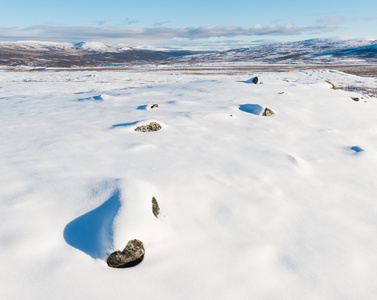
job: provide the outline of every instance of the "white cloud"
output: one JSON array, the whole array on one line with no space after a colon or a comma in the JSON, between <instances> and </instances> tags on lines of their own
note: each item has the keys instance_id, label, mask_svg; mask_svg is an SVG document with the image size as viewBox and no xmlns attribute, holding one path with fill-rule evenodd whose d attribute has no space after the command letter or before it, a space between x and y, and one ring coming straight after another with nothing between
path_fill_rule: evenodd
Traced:
<instances>
[{"instance_id":1,"label":"white cloud","mask_svg":"<svg viewBox=\"0 0 377 300\"><path fill-rule=\"evenodd\" d=\"M251 28L254 30L259 30L263 29L263 25L259 23L255 23L257 24L253 24L255 25Z\"/></svg>"},{"instance_id":2,"label":"white cloud","mask_svg":"<svg viewBox=\"0 0 377 300\"><path fill-rule=\"evenodd\" d=\"M295 28L295 25L292 23L288 23L284 26L285 28L286 29L290 30Z\"/></svg>"},{"instance_id":3,"label":"white cloud","mask_svg":"<svg viewBox=\"0 0 377 300\"><path fill-rule=\"evenodd\" d=\"M0 39L5 40L38 40L61 41L75 42L86 41L100 41L110 43L125 43L130 45L170 43L175 40L195 40L215 38L226 38L256 36L276 36L299 35L305 33L318 33L336 29L345 19L341 17L332 17L326 20L322 20L323 25L310 26L304 27L297 27L292 23L287 23L284 27L277 24L272 24L266 27L259 23L254 24L251 28L244 28L237 26L232 26L214 25L208 26L180 28L168 27L152 27L148 28L130 27L106 27L76 26L51 26L39 25L26 28L6 27L0 28ZM137 22L127 19L125 20L129 22Z\"/></svg>"},{"instance_id":4,"label":"white cloud","mask_svg":"<svg viewBox=\"0 0 377 300\"><path fill-rule=\"evenodd\" d=\"M326 23L325 27L330 29L333 28L337 28L338 26L346 21L346 19L340 16L332 16L327 19L327 23Z\"/></svg>"}]
</instances>

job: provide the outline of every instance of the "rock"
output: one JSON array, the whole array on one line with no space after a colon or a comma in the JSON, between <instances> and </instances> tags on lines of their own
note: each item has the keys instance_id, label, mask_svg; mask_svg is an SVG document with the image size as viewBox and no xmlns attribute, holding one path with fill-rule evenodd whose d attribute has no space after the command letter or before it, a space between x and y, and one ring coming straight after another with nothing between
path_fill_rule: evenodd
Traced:
<instances>
[{"instance_id":1,"label":"rock","mask_svg":"<svg viewBox=\"0 0 377 300\"><path fill-rule=\"evenodd\" d=\"M270 109L266 107L262 115L263 116L270 116L274 115L274 112Z\"/></svg>"},{"instance_id":2,"label":"rock","mask_svg":"<svg viewBox=\"0 0 377 300\"><path fill-rule=\"evenodd\" d=\"M160 210L158 203L155 197L152 197L152 211L155 217L158 218L158 217Z\"/></svg>"},{"instance_id":3,"label":"rock","mask_svg":"<svg viewBox=\"0 0 377 300\"><path fill-rule=\"evenodd\" d=\"M359 101L361 99L357 97L351 97L351 99L355 101Z\"/></svg>"},{"instance_id":4,"label":"rock","mask_svg":"<svg viewBox=\"0 0 377 300\"><path fill-rule=\"evenodd\" d=\"M151 109L158 108L159 107L158 104L153 104L151 107Z\"/></svg>"},{"instance_id":5,"label":"rock","mask_svg":"<svg viewBox=\"0 0 377 300\"><path fill-rule=\"evenodd\" d=\"M151 132L160 130L162 128L161 125L156 122L151 122L151 123L147 125L143 125L136 128L135 127L135 131L142 132Z\"/></svg>"},{"instance_id":6,"label":"rock","mask_svg":"<svg viewBox=\"0 0 377 300\"><path fill-rule=\"evenodd\" d=\"M142 242L136 239L129 241L123 251L118 251L114 252L108 257L107 262L108 266L114 268L125 268L134 266L138 264L143 260L145 252Z\"/></svg>"},{"instance_id":7,"label":"rock","mask_svg":"<svg viewBox=\"0 0 377 300\"><path fill-rule=\"evenodd\" d=\"M258 77L254 77L246 81L245 82L245 83L249 83L258 84L259 80Z\"/></svg>"}]
</instances>

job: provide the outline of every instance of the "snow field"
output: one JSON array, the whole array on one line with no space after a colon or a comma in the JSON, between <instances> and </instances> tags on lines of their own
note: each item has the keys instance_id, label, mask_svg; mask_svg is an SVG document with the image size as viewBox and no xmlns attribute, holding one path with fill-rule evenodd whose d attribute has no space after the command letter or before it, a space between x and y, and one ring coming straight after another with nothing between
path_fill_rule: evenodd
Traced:
<instances>
[{"instance_id":1,"label":"snow field","mask_svg":"<svg viewBox=\"0 0 377 300\"><path fill-rule=\"evenodd\" d=\"M332 71L297 71L299 72L257 74L262 84L247 84L245 76L191 76L110 72L91 73L87 72L27 73L0 73L0 195L1 203L0 253L4 258L0 273L0 298L5 299L124 299L331 299L373 299L377 294L375 283L377 260L377 207L375 203L377 151L376 99L367 97L357 103L350 98L363 95L332 89L325 79L337 84L376 86L375 79L358 77ZM104 259L114 249L122 250L128 241L135 238L142 240L146 250L145 260L135 268L118 270L108 268ZM134 132L135 127L152 121L162 124L161 131L147 133ZM152 196L156 197L161 209L159 220L153 216L151 205ZM265 117L249 107L271 108L276 115ZM149 109L156 102L160 108Z\"/></svg>"}]
</instances>

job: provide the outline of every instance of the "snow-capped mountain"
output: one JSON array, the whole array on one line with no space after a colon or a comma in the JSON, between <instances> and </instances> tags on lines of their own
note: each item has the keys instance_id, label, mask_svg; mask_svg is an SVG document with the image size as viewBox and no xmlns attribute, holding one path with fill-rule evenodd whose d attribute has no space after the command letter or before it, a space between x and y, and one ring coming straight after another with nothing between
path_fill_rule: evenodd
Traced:
<instances>
[{"instance_id":1,"label":"snow-capped mountain","mask_svg":"<svg viewBox=\"0 0 377 300\"><path fill-rule=\"evenodd\" d=\"M14 42L0 42L0 50L3 51L3 49L23 50L38 51L49 51L53 49L56 50L64 50L71 49L73 48L73 44L69 43L47 42L49 41L16 41Z\"/></svg>"},{"instance_id":2,"label":"snow-capped mountain","mask_svg":"<svg viewBox=\"0 0 377 300\"><path fill-rule=\"evenodd\" d=\"M77 49L86 51L101 52L118 52L120 51L103 43L99 42L81 42L76 44L75 43L74 48Z\"/></svg>"},{"instance_id":3,"label":"snow-capped mountain","mask_svg":"<svg viewBox=\"0 0 377 300\"><path fill-rule=\"evenodd\" d=\"M296 42L276 43L261 45L240 49L216 52L212 51L200 52L181 50L165 50L132 48L122 45L118 48L112 47L100 42L82 42L77 44L29 41L25 42L0 42L0 66L64 67L97 67L107 65L134 63L162 63L167 64L182 63L235 62L287 64L361 64L377 62L377 40L359 39L314 39Z\"/></svg>"},{"instance_id":4,"label":"snow-capped mountain","mask_svg":"<svg viewBox=\"0 0 377 300\"><path fill-rule=\"evenodd\" d=\"M224 51L197 55L181 58L180 61L219 61L223 62L236 61L274 63L327 63L362 62L367 59L377 61L377 57L376 50L377 40L359 39L312 39L298 42L275 43L255 46L247 48Z\"/></svg>"},{"instance_id":5,"label":"snow-capped mountain","mask_svg":"<svg viewBox=\"0 0 377 300\"><path fill-rule=\"evenodd\" d=\"M82 42L77 44L29 41L21 41L19 42L0 42L0 66L20 66L43 67L95 67L114 64L156 62L164 61L168 58L186 55L191 55L199 52L176 50L178 51L157 51L131 48L124 45L118 49L99 42Z\"/></svg>"},{"instance_id":6,"label":"snow-capped mountain","mask_svg":"<svg viewBox=\"0 0 377 300\"><path fill-rule=\"evenodd\" d=\"M377 43L365 46L353 48L344 49L330 52L326 53L321 54L323 55L346 56L357 56L365 58L376 58L377 56Z\"/></svg>"}]
</instances>

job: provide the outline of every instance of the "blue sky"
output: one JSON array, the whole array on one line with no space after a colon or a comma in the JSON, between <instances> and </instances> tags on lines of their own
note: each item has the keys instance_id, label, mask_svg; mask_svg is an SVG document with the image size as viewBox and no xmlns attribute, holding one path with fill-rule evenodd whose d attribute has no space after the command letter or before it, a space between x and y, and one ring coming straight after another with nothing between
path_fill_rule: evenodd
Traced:
<instances>
[{"instance_id":1,"label":"blue sky","mask_svg":"<svg viewBox=\"0 0 377 300\"><path fill-rule=\"evenodd\" d=\"M230 1L196 0L187 1L169 0L160 1L138 0L127 1L123 0L74 0L56 1L48 0L0 0L0 40L6 41L25 40L39 40L68 42L99 41L112 45L146 46L180 48L212 48L217 49L242 47L266 41L291 41L335 36L377 38L377 2L369 0L318 0L314 1L276 0L251 1L239 0Z\"/></svg>"}]
</instances>

